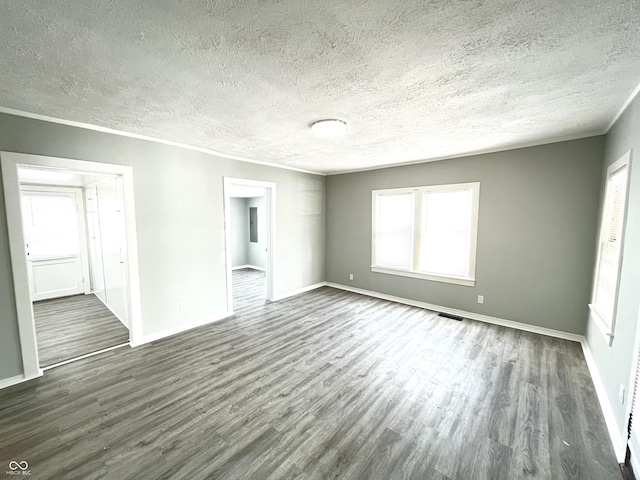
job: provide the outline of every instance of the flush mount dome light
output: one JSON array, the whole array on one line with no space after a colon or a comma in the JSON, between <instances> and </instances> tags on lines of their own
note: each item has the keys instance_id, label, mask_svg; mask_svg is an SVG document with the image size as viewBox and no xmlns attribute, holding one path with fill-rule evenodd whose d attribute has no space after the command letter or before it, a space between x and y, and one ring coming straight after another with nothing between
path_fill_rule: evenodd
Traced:
<instances>
[{"instance_id":1,"label":"flush mount dome light","mask_svg":"<svg viewBox=\"0 0 640 480\"><path fill-rule=\"evenodd\" d=\"M313 133L319 136L326 136L324 137L336 136L344 133L347 129L347 125L344 121L337 119L323 119L312 123L310 127Z\"/></svg>"}]
</instances>

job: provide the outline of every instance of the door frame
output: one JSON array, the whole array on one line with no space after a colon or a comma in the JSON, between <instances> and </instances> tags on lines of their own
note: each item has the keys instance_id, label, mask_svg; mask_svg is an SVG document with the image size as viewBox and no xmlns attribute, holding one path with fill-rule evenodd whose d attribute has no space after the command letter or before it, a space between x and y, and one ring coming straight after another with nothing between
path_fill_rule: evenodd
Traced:
<instances>
[{"instance_id":1,"label":"door frame","mask_svg":"<svg viewBox=\"0 0 640 480\"><path fill-rule=\"evenodd\" d=\"M266 247L267 251L266 278L267 282L266 293L267 300L274 301L277 297L277 291L275 283L276 263L276 186L275 182L269 182L229 177L223 177L224 187L224 210L226 273L227 297L227 309L229 315L233 314L233 294L231 240L231 198L230 190L232 186L239 186L263 188L265 192L266 228Z\"/></svg>"},{"instance_id":2,"label":"door frame","mask_svg":"<svg viewBox=\"0 0 640 480\"><path fill-rule=\"evenodd\" d=\"M28 278L28 270L23 228L20 185L18 170L20 166L38 167L91 174L91 173L121 176L123 181L126 240L128 252L128 275L130 290L130 346L142 344L142 323L134 195L133 184L133 167L122 165L1 151L0 156L0 166L2 172L11 262L24 376L23 381L42 376L44 371L39 366L34 317Z\"/></svg>"}]
</instances>

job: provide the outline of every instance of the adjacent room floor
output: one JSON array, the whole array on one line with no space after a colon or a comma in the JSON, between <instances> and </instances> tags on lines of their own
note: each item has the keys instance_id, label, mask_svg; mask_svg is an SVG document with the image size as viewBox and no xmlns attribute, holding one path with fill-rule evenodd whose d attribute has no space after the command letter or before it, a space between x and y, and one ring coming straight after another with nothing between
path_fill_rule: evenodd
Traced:
<instances>
[{"instance_id":1,"label":"adjacent room floor","mask_svg":"<svg viewBox=\"0 0 640 480\"><path fill-rule=\"evenodd\" d=\"M228 319L145 346L109 352L47 371L44 377L0 391L0 462L28 461L33 478L50 478L329 479L517 479L521 478L603 480L621 478L589 373L579 344L474 321L443 319L432 312L325 287L275 303L263 301L236 307L236 315ZM245 288L253 288L245 275Z\"/></svg>"},{"instance_id":2,"label":"adjacent room floor","mask_svg":"<svg viewBox=\"0 0 640 480\"><path fill-rule=\"evenodd\" d=\"M73 296L35 302L33 305L40 367L45 367L106 348L129 342L129 331L94 294Z\"/></svg>"}]
</instances>

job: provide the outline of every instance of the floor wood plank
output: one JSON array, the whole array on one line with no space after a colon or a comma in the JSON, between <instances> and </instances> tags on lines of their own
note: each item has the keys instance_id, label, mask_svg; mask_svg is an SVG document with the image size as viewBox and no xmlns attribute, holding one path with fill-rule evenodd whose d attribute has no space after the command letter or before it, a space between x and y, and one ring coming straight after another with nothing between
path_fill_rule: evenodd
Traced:
<instances>
[{"instance_id":1,"label":"floor wood plank","mask_svg":"<svg viewBox=\"0 0 640 480\"><path fill-rule=\"evenodd\" d=\"M103 349L129 342L129 331L94 294L72 296L34 302L33 306L40 367L45 367Z\"/></svg>"},{"instance_id":2,"label":"floor wood plank","mask_svg":"<svg viewBox=\"0 0 640 480\"><path fill-rule=\"evenodd\" d=\"M265 301L263 272L241 270L234 272L234 317L135 349L121 349L52 369L44 377L0 391L0 463L28 460L34 479L80 478L371 479L621 479L620 474L581 349L575 343L467 320L461 322L439 317L433 312L325 287L275 303Z\"/></svg>"}]
</instances>

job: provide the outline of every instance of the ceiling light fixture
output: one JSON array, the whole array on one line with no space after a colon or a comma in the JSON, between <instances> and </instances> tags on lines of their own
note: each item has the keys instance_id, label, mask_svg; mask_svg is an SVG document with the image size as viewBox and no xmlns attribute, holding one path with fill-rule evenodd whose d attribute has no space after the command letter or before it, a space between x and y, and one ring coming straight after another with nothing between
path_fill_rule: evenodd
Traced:
<instances>
[{"instance_id":1,"label":"ceiling light fixture","mask_svg":"<svg viewBox=\"0 0 640 480\"><path fill-rule=\"evenodd\" d=\"M347 125L344 121L337 119L322 119L324 120L319 120L311 124L310 127L313 133L319 136L323 136L327 137L336 136L344 133L347 129Z\"/></svg>"}]
</instances>

